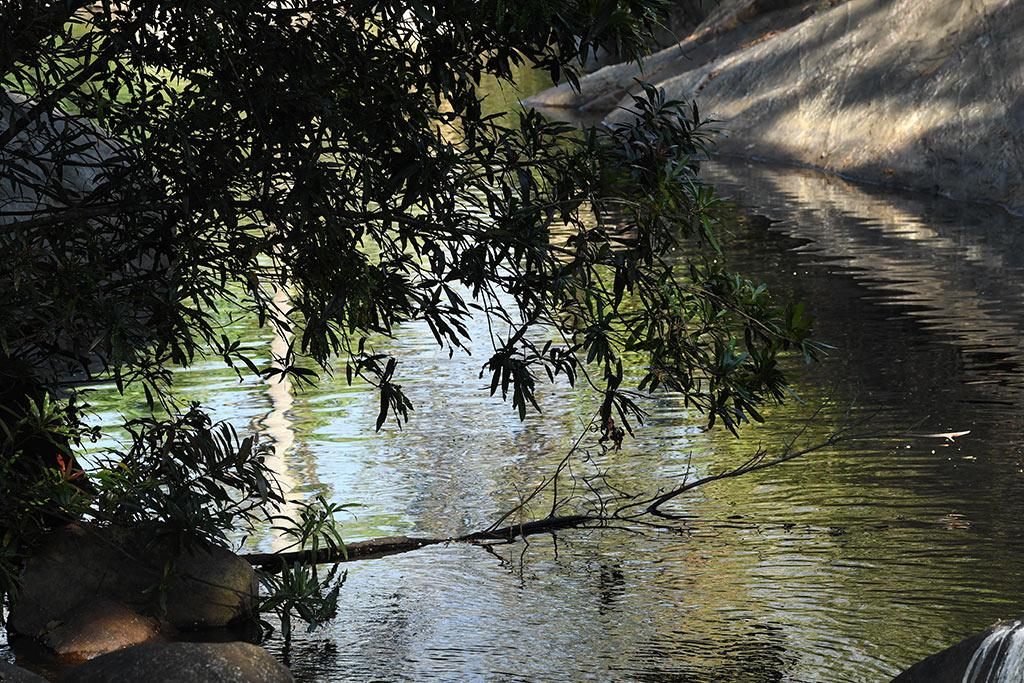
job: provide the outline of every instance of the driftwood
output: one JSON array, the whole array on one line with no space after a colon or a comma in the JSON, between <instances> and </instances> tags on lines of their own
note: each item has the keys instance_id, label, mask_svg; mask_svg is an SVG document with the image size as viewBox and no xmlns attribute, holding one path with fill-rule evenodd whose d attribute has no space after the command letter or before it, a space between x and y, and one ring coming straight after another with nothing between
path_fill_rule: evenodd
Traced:
<instances>
[{"instance_id":1,"label":"driftwood","mask_svg":"<svg viewBox=\"0 0 1024 683\"><path fill-rule=\"evenodd\" d=\"M452 538L438 538L401 536L381 537L347 544L342 548L322 548L315 553L310 550L274 553L258 553L241 556L255 567L272 570L297 562L305 564L312 563L317 564L336 563L378 558L419 549L427 546L457 542L468 543L507 542L534 534L603 523L603 519L599 516L581 515L565 515L544 518L494 529L487 529Z\"/></svg>"},{"instance_id":2,"label":"driftwood","mask_svg":"<svg viewBox=\"0 0 1024 683\"><path fill-rule=\"evenodd\" d=\"M828 438L803 448L796 448L796 442L803 434L803 430L793 438L780 455L772 458L764 449L758 448L753 456L738 467L693 480L686 476L675 485L648 495L628 495L616 490L617 499L605 500L588 484L588 488L598 497L598 504L592 514L559 514L558 480L578 442L562 461L551 477L544 480L518 505L505 513L490 527L457 537L443 538L396 536L378 538L347 544L343 547L283 552L242 555L252 565L271 572L296 563L337 563L376 558L410 551L433 545L453 543L469 543L482 544L509 542L534 534L547 533L570 528L607 527L651 523L643 518L656 517L674 519L673 515L660 511L661 506L689 491L720 480L742 476L778 465L851 439L864 438L867 434L854 434L850 427L836 430ZM547 517L500 526L515 515L524 515L529 503L549 487L553 488L554 501Z\"/></svg>"}]
</instances>

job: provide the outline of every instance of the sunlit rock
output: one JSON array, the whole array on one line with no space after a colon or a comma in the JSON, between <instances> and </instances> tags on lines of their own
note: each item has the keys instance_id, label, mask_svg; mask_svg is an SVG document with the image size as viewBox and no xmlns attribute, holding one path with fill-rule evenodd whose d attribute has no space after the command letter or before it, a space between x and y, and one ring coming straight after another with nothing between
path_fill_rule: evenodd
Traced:
<instances>
[{"instance_id":1,"label":"sunlit rock","mask_svg":"<svg viewBox=\"0 0 1024 683\"><path fill-rule=\"evenodd\" d=\"M108 653L161 638L161 630L157 619L139 614L122 603L106 600L87 602L72 610L42 636L42 642L63 662L80 662Z\"/></svg>"},{"instance_id":2,"label":"sunlit rock","mask_svg":"<svg viewBox=\"0 0 1024 683\"><path fill-rule=\"evenodd\" d=\"M670 99L697 100L703 115L712 117L723 132L718 148L724 152L809 165L879 183L942 194L961 199L993 201L1017 210L1024 210L1024 70L1024 4L1007 0L849 0L839 3L782 3L782 10L765 3L724 3L735 10L733 28L713 16L687 40L654 56L642 77L663 88ZM584 80L581 97L570 96L565 89L545 93L530 101L550 106L611 107L630 103L619 97L638 74L634 67L605 68ZM612 119L629 116L620 110Z\"/></svg>"},{"instance_id":3,"label":"sunlit rock","mask_svg":"<svg viewBox=\"0 0 1024 683\"><path fill-rule=\"evenodd\" d=\"M192 683L290 683L293 679L291 673L262 648L244 643L173 643L142 645L99 657L67 672L58 680L67 683L120 683L124 681L146 681L152 683L163 681L188 681Z\"/></svg>"}]
</instances>

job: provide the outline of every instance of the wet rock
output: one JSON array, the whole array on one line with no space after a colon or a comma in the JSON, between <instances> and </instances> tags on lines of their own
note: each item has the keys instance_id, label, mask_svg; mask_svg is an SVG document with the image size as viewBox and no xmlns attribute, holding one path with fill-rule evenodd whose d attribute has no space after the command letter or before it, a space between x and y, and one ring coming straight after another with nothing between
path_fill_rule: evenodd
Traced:
<instances>
[{"instance_id":1,"label":"wet rock","mask_svg":"<svg viewBox=\"0 0 1024 683\"><path fill-rule=\"evenodd\" d=\"M262 648L245 643L181 643L167 644L145 644L98 657L67 672L58 680L62 683L121 683L127 681L144 681L148 683L289 683L293 681L291 673Z\"/></svg>"},{"instance_id":2,"label":"wet rock","mask_svg":"<svg viewBox=\"0 0 1024 683\"><path fill-rule=\"evenodd\" d=\"M105 654L161 638L161 629L157 620L139 614L122 603L106 600L83 604L67 613L57 625L43 635L42 642L63 662L80 662Z\"/></svg>"},{"instance_id":3,"label":"wet rock","mask_svg":"<svg viewBox=\"0 0 1024 683\"><path fill-rule=\"evenodd\" d=\"M45 683L45 679L35 674L13 664L0 660L0 683Z\"/></svg>"},{"instance_id":4,"label":"wet rock","mask_svg":"<svg viewBox=\"0 0 1024 683\"><path fill-rule=\"evenodd\" d=\"M21 590L10 614L9 629L21 635L40 638L74 610L104 599L122 603L143 614L162 618L170 626L181 629L215 628L255 617L257 602L256 577L251 565L226 549L214 547L180 550L169 540L145 543L136 534L103 532L82 525L71 525L54 532L36 555L26 563L21 576ZM172 567L172 573L162 582L166 567ZM161 590L166 612L159 610Z\"/></svg>"},{"instance_id":5,"label":"wet rock","mask_svg":"<svg viewBox=\"0 0 1024 683\"><path fill-rule=\"evenodd\" d=\"M915 664L895 678L893 683L959 683L963 681L1024 681L1024 624L1020 620L1000 621L991 627Z\"/></svg>"}]
</instances>

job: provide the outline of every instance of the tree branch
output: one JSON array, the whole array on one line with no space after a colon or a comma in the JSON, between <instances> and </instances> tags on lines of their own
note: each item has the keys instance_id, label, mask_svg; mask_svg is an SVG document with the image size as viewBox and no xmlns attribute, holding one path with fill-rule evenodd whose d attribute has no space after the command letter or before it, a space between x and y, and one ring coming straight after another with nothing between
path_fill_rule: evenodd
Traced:
<instances>
[{"instance_id":1,"label":"tree branch","mask_svg":"<svg viewBox=\"0 0 1024 683\"><path fill-rule=\"evenodd\" d=\"M410 537L405 536L383 537L353 543L337 549L322 549L315 553L309 550L277 553L248 554L241 556L254 566L271 571L295 563L335 563L377 558L419 549L427 546L457 542L463 543L486 544L490 542L509 542L532 535L573 528L621 528L621 524L640 524L660 528L664 526L643 518L655 517L672 519L671 515L659 511L661 506L685 493L713 482L741 476L776 466L845 441L866 437L871 435L854 433L851 426L836 431L826 439L804 448L793 451L792 440L782 455L767 460L765 450L760 449L742 465L730 470L691 481L686 481L666 492L646 497L628 496L631 501L608 514L603 504L595 514L579 514L557 515L553 513L546 517L498 527L494 526L453 538ZM526 502L536 496L539 490L535 490L529 498L501 516L499 522L523 511ZM545 479L540 489L549 485L556 477ZM622 514L634 508L643 508L631 514Z\"/></svg>"},{"instance_id":2,"label":"tree branch","mask_svg":"<svg viewBox=\"0 0 1024 683\"><path fill-rule=\"evenodd\" d=\"M315 553L309 550L275 553L258 553L241 556L253 566L269 570L278 569L296 562L320 564L346 562L378 558L419 549L428 546L454 542L479 543L490 541L503 541L508 542L534 534L569 528L579 528L591 523L602 523L602 518L588 515L566 515L549 517L494 529L486 529L454 538L436 538L397 536L376 538L349 544L337 549L325 548Z\"/></svg>"}]
</instances>

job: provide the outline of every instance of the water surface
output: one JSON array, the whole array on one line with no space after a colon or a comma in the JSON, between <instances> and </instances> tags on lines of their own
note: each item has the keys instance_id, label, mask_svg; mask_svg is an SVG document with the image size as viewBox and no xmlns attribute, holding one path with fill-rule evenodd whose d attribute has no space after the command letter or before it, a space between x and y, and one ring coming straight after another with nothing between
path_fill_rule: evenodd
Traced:
<instances>
[{"instance_id":1,"label":"water surface","mask_svg":"<svg viewBox=\"0 0 1024 683\"><path fill-rule=\"evenodd\" d=\"M289 652L275 635L267 646L290 664L299 680L513 680L876 681L1000 618L1021 614L1024 569L1021 396L1024 385L1024 224L998 210L865 188L809 172L725 160L709 165L705 177L737 205L727 248L735 267L804 302L818 316L817 337L837 347L825 361L794 374L801 401L770 411L767 426L743 430L741 439L703 428L704 420L664 396L650 401L648 423L602 462L618 485L648 491L692 467L702 475L743 461L759 443L771 448L788 440L823 398L833 402L808 429L808 438L824 436L850 416L872 415L872 427L890 438L861 441L741 479L719 482L680 501L675 510L689 516L681 532L645 530L566 531L496 548L441 546L351 565L338 621L312 634L300 629ZM409 425L373 433L376 405L371 392L330 377L313 390L242 382L216 361L178 374L178 386L242 429L257 429L279 441L277 466L296 497L318 495L359 506L343 523L347 540L394 534L454 536L486 525L554 467L594 408L593 400L562 384L542 389L543 413L521 423L478 377L487 346L449 360L425 328L405 327L390 347L401 357L402 381L416 408ZM143 407L106 387L92 394L97 423L112 424ZM241 325L239 330L262 349L281 342ZM276 541L265 529L247 542L249 548L269 549ZM955 443L926 433L971 430Z\"/></svg>"},{"instance_id":2,"label":"water surface","mask_svg":"<svg viewBox=\"0 0 1024 683\"><path fill-rule=\"evenodd\" d=\"M443 546L351 565L338 621L319 631L299 634L289 654L276 636L268 647L290 663L299 680L563 680L570 679L810 681L882 681L917 659L1021 609L1024 549L1019 527L1024 498L1021 425L1024 225L997 210L868 189L808 172L722 160L707 168L707 178L738 205L728 249L736 267L803 301L818 317L818 337L837 347L825 361L795 374L799 401L772 411L767 427L744 430L741 439L703 428L703 419L664 397L650 402L651 419L620 452L605 457L616 483L634 490L651 489L690 466L703 474L744 460L757 444L781 445L826 396L834 402L808 430L822 437L852 414L871 414L874 428L893 437L856 443L766 472L709 486L676 506L689 517L684 532L570 531L497 548ZM334 501L360 505L344 523L348 540L393 534L455 535L486 525L556 464L593 408L593 401L562 385L543 390L544 414L519 423L510 407L490 397L478 373L487 348L449 360L425 329L410 325L394 344L416 410L409 425L373 434L375 402L367 390L329 379L313 390L272 395L264 384L241 383L214 362L181 375L183 385L241 428L288 430L280 466L298 495L325 494ZM106 394L94 397L103 421L130 407ZM971 431L955 443L923 433ZM270 535L250 541L253 548L273 545Z\"/></svg>"}]
</instances>

